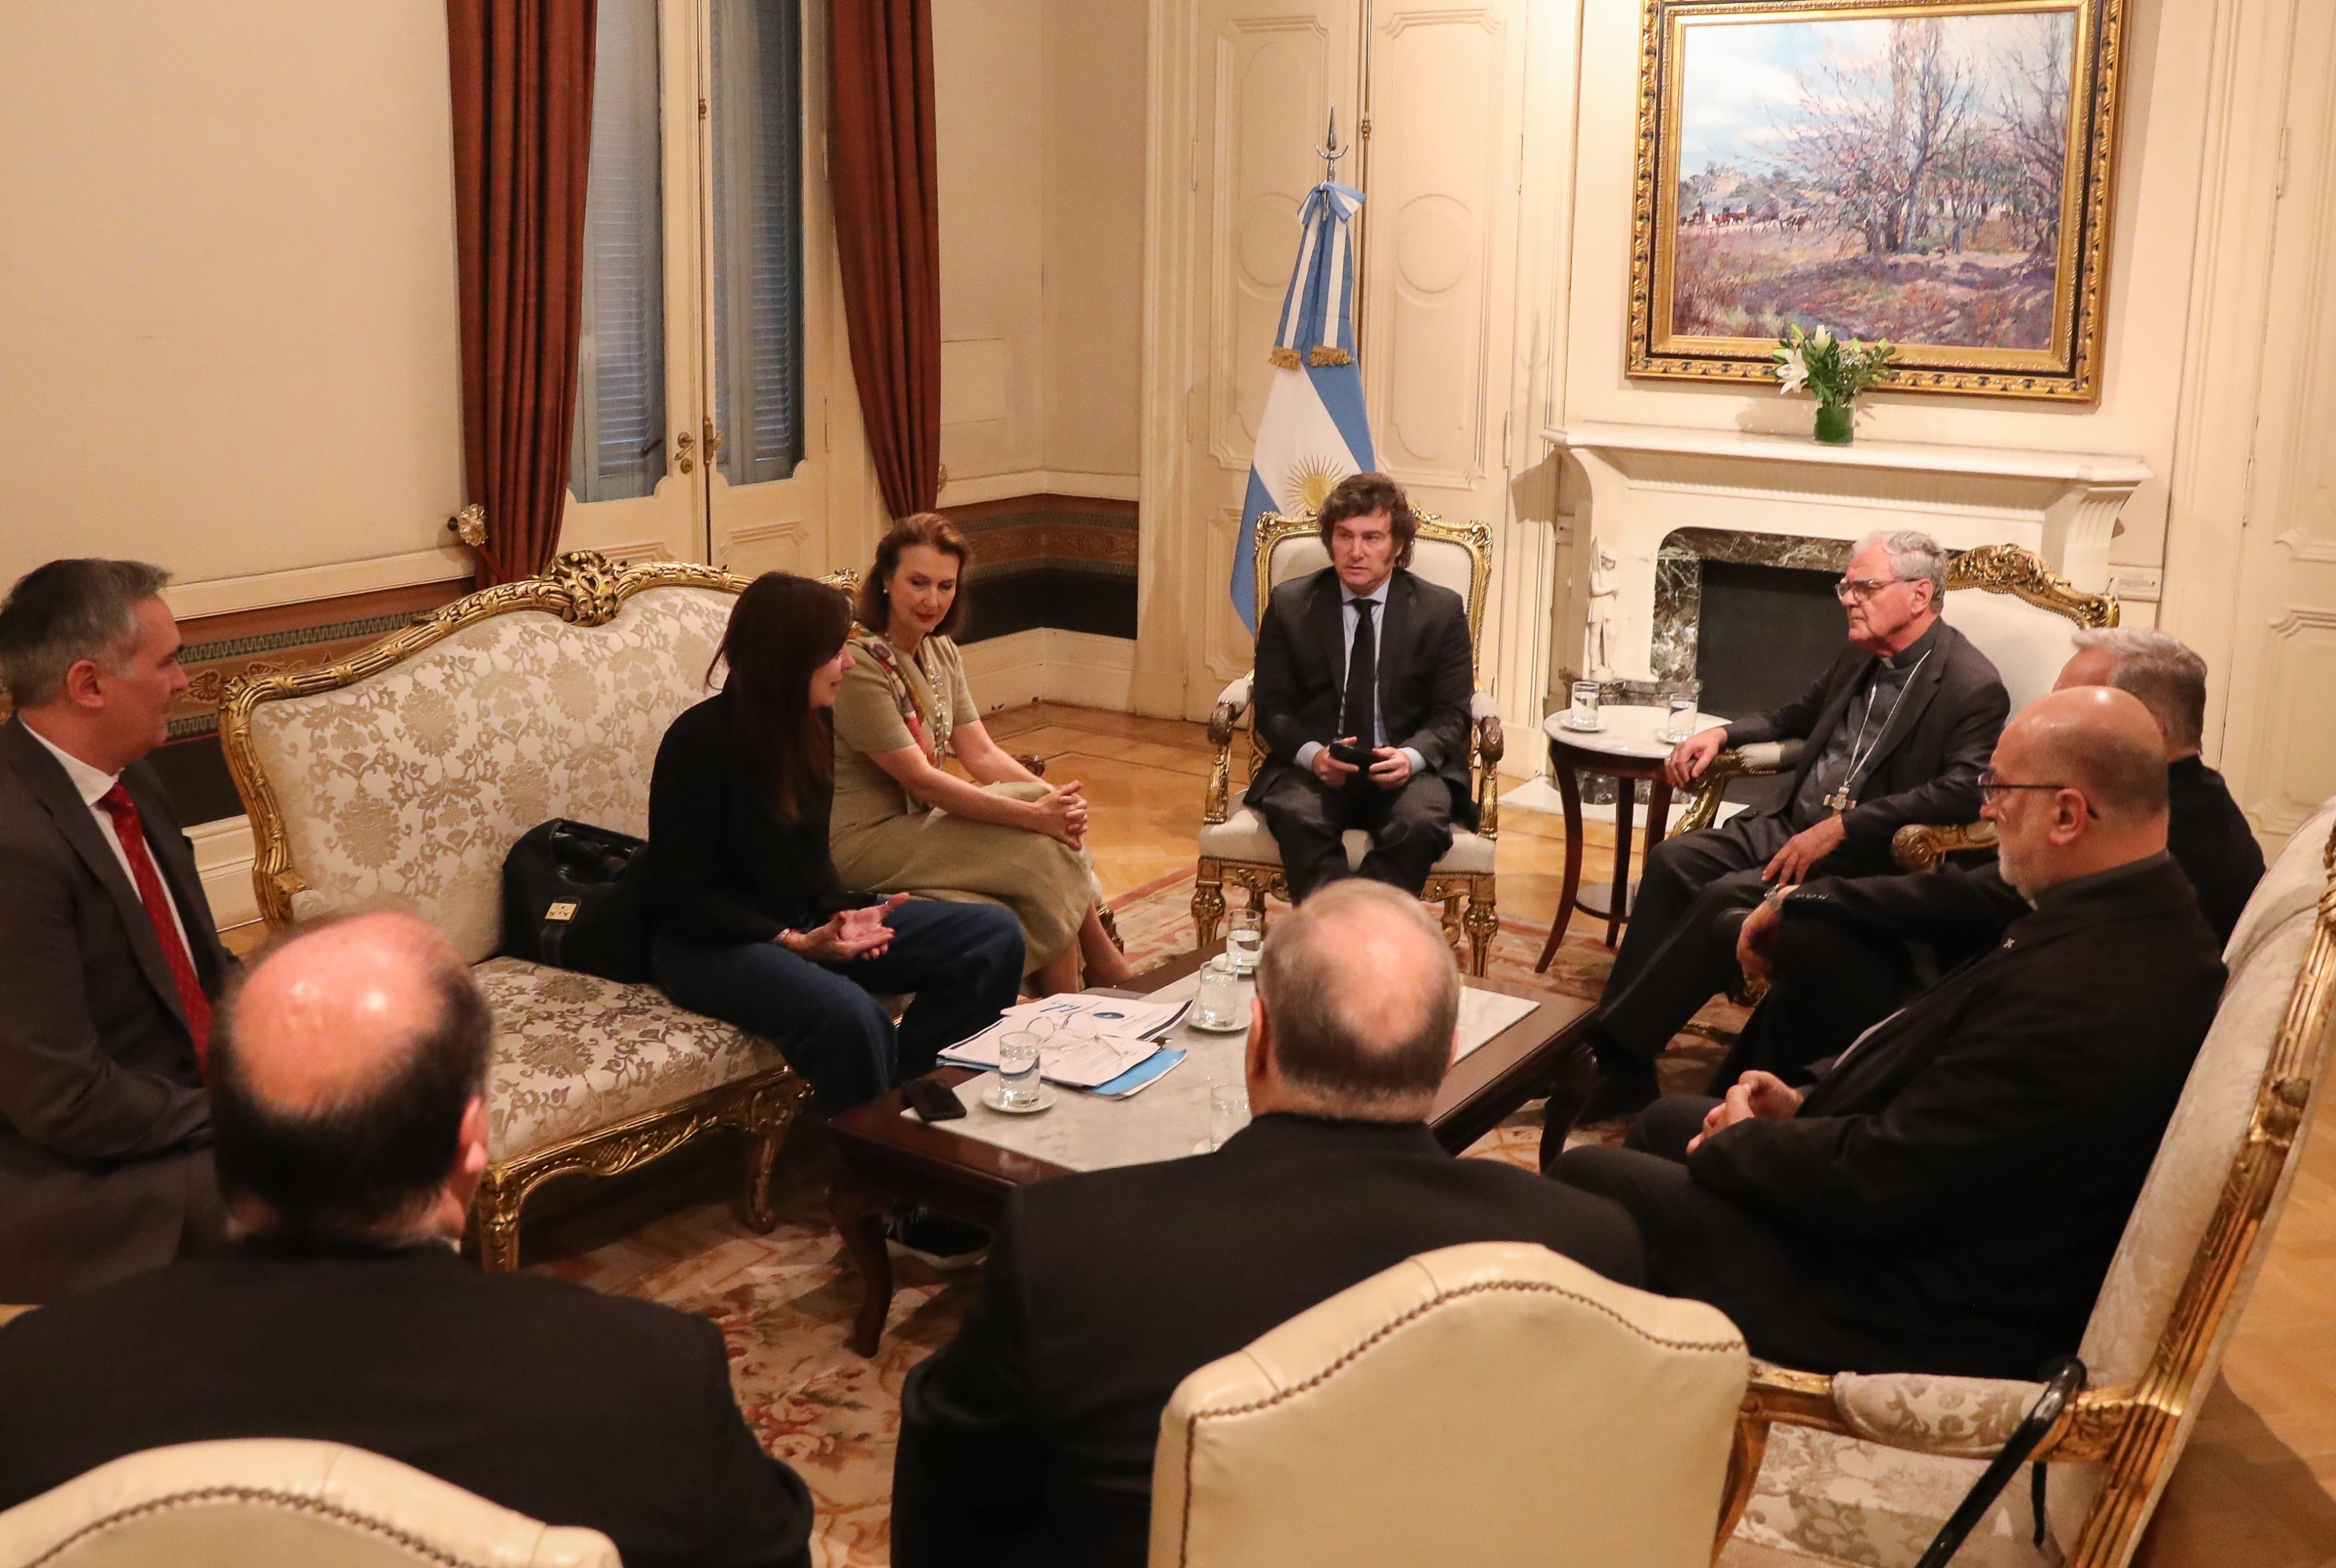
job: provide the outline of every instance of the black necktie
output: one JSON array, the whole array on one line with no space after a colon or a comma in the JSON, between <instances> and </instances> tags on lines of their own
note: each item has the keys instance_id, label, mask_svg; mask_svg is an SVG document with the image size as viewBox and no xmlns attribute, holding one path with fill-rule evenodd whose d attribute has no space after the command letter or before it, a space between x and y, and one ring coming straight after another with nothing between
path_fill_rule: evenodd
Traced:
<instances>
[{"instance_id":1,"label":"black necktie","mask_svg":"<svg viewBox=\"0 0 2336 1568\"><path fill-rule=\"evenodd\" d=\"M1375 607L1372 600L1358 599L1352 601L1358 618L1349 656L1340 735L1353 736L1356 744L1367 749L1375 747L1376 639L1373 634L1371 612Z\"/></svg>"}]
</instances>

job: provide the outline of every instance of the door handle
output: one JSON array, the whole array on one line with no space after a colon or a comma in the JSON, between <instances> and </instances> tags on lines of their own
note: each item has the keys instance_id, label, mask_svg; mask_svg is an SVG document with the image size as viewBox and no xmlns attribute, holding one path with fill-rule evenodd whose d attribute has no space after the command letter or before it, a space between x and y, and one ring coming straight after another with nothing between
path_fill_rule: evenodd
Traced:
<instances>
[{"instance_id":1,"label":"door handle","mask_svg":"<svg viewBox=\"0 0 2336 1568\"><path fill-rule=\"evenodd\" d=\"M676 453L675 466L680 473L687 474L693 471L695 461L693 454L694 438L690 433L684 432L676 434L675 444Z\"/></svg>"}]
</instances>

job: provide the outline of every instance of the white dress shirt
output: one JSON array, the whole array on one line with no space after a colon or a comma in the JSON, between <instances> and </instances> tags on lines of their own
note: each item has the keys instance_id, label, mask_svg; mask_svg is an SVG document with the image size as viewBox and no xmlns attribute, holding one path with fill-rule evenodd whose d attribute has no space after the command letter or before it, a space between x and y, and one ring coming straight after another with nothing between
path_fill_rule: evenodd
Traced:
<instances>
[{"instance_id":1,"label":"white dress shirt","mask_svg":"<svg viewBox=\"0 0 2336 1568\"><path fill-rule=\"evenodd\" d=\"M1361 617L1356 607L1358 600L1368 600L1375 606L1372 620L1375 672L1380 668L1377 654L1383 646L1383 632L1392 574L1373 593L1358 596L1340 582L1342 636L1341 680L1351 667L1354 640ZM1379 693L1375 689L1371 695L1373 735L1356 739L1368 749L1376 750L1387 745L1385 726L1379 709ZM1311 771L1315 756L1323 749L1324 743L1309 741L1299 747L1294 759L1299 766ZM1401 747L1414 775L1426 772L1424 755L1415 747Z\"/></svg>"},{"instance_id":2,"label":"white dress shirt","mask_svg":"<svg viewBox=\"0 0 2336 1568\"><path fill-rule=\"evenodd\" d=\"M121 775L105 774L52 743L28 724L25 729L60 763L95 821L102 839L113 852L134 895L138 891L137 878L117 833L111 814L98 803L112 788ZM159 857L153 854L150 839L148 851L183 946L191 959L193 949L168 879L161 874Z\"/></svg>"}]
</instances>

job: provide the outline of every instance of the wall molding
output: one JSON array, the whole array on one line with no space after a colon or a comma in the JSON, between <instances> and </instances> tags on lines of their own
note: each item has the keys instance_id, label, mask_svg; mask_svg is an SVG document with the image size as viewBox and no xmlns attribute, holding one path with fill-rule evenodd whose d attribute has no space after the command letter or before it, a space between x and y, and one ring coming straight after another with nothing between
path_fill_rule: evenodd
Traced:
<instances>
[{"instance_id":1,"label":"wall molding","mask_svg":"<svg viewBox=\"0 0 2336 1568\"><path fill-rule=\"evenodd\" d=\"M939 510L954 513L960 508L978 503L1043 497L1099 499L1134 502L1139 496L1142 483L1138 475L1035 469L981 475L951 476L940 492Z\"/></svg>"},{"instance_id":2,"label":"wall molding","mask_svg":"<svg viewBox=\"0 0 2336 1568\"><path fill-rule=\"evenodd\" d=\"M187 834L193 846L197 869L216 927L222 931L258 922L262 918L252 880L255 853L248 816L238 816L192 826Z\"/></svg>"},{"instance_id":3,"label":"wall molding","mask_svg":"<svg viewBox=\"0 0 2336 1568\"><path fill-rule=\"evenodd\" d=\"M180 620L453 580L468 580L473 574L473 561L467 550L450 544L419 551L259 574L172 583L163 592L164 600Z\"/></svg>"},{"instance_id":4,"label":"wall molding","mask_svg":"<svg viewBox=\"0 0 2336 1568\"><path fill-rule=\"evenodd\" d=\"M1041 627L963 646L961 653L967 675L985 715L1045 701L1130 712L1135 664L1134 640Z\"/></svg>"}]
</instances>

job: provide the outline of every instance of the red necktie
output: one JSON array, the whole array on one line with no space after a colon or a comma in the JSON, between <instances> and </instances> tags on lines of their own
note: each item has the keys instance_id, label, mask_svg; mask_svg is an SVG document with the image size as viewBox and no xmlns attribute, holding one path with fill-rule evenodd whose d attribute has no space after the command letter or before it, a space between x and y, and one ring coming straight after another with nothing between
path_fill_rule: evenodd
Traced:
<instances>
[{"instance_id":1,"label":"red necktie","mask_svg":"<svg viewBox=\"0 0 2336 1568\"><path fill-rule=\"evenodd\" d=\"M199 1070L206 1073L211 1008L173 913L170 899L146 842L137 805L119 781L96 803L109 816L131 870L135 885L170 968L186 1014Z\"/></svg>"}]
</instances>

